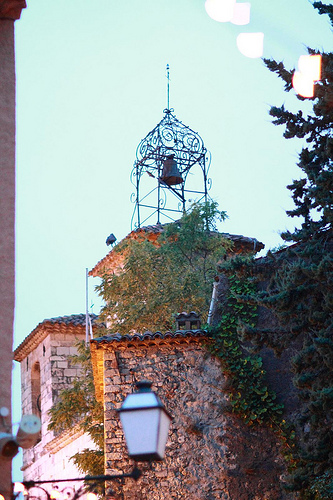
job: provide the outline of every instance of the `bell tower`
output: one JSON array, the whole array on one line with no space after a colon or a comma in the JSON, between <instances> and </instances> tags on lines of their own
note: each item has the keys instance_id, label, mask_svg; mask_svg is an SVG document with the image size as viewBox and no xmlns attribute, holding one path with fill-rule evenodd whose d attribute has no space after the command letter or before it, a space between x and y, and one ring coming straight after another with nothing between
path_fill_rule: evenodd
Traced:
<instances>
[{"instance_id":1,"label":"bell tower","mask_svg":"<svg viewBox=\"0 0 333 500\"><path fill-rule=\"evenodd\" d=\"M211 186L211 181L208 177L210 162L210 154L205 147L201 136L177 119L169 103L169 68L167 64L167 107L164 111L164 116L154 129L147 134L137 147L136 158L131 174L131 181L135 189L131 196L131 200L135 205L132 218L132 229L139 228L148 222L158 224L173 221L181 217L191 202L208 201L208 192Z\"/></svg>"}]
</instances>

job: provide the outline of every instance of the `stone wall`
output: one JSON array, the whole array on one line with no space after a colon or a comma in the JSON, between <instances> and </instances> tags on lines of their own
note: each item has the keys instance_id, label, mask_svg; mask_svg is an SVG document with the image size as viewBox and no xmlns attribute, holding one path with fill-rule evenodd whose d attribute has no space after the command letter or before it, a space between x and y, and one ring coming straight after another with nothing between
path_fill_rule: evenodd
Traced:
<instances>
[{"instance_id":1,"label":"stone wall","mask_svg":"<svg viewBox=\"0 0 333 500\"><path fill-rule=\"evenodd\" d=\"M178 337L145 341L108 341L106 336L104 342L93 341L92 349L95 360L103 358L104 366L106 473L129 472L134 464L128 457L118 416L116 410L126 395L133 391L135 380L148 379L173 417L164 462L143 465L144 473L137 483L130 479L121 484L112 484L114 492L109 498L128 500L135 499L168 500L172 499L205 500L221 499L230 500L256 500L283 499L287 497L280 488L280 477L284 472L284 465L279 454L279 447L274 436L269 429L248 426L231 414L226 393L228 381L222 371L219 360L211 356L203 346L202 341L191 337L183 340Z\"/></svg>"},{"instance_id":2,"label":"stone wall","mask_svg":"<svg viewBox=\"0 0 333 500\"><path fill-rule=\"evenodd\" d=\"M85 339L85 329L83 325L78 326L72 322L77 321L77 316L65 317L66 322L61 322L64 318L43 322L35 329L15 351L15 357L21 364L21 382L22 414L36 413L36 382L33 378L36 372L34 367L38 366L40 371L40 396L38 405L42 424L41 439L34 447L23 451L23 468L25 480L62 479L82 476L70 458L77 452L86 448L92 449L95 447L91 439L78 428L74 428L69 431L62 432L57 435L47 429L49 421L48 411L57 400L61 391L72 385L76 377L80 376L81 372L80 366L74 365L69 356L77 354L76 341Z\"/></svg>"}]
</instances>

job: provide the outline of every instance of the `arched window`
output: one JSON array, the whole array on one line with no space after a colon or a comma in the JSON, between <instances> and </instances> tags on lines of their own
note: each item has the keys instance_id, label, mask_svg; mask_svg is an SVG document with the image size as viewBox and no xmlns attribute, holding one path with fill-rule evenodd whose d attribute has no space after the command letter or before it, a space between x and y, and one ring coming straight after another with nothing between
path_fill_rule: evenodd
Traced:
<instances>
[{"instance_id":1,"label":"arched window","mask_svg":"<svg viewBox=\"0 0 333 500\"><path fill-rule=\"evenodd\" d=\"M32 414L37 415L41 419L41 384L40 367L40 363L36 362L32 367L31 378L31 394L32 410Z\"/></svg>"}]
</instances>

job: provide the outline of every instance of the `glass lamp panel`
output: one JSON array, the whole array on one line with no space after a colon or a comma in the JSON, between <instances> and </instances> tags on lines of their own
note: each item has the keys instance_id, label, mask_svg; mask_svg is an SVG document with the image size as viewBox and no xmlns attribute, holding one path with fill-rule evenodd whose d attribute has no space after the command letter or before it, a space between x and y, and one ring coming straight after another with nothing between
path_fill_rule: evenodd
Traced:
<instances>
[{"instance_id":1,"label":"glass lamp panel","mask_svg":"<svg viewBox=\"0 0 333 500\"><path fill-rule=\"evenodd\" d=\"M156 395L152 392L137 392L139 393L134 393L127 396L124 401L122 405L121 409L132 409L150 407L158 407L158 401Z\"/></svg>"},{"instance_id":2,"label":"glass lamp panel","mask_svg":"<svg viewBox=\"0 0 333 500\"><path fill-rule=\"evenodd\" d=\"M157 446L157 452L159 456L160 459L162 460L164 456L165 448L168 436L169 427L170 425L171 419L168 414L164 411L161 411L160 417L159 430Z\"/></svg>"},{"instance_id":3,"label":"glass lamp panel","mask_svg":"<svg viewBox=\"0 0 333 500\"><path fill-rule=\"evenodd\" d=\"M124 432L129 453L130 456L137 455L154 454L157 450L157 442L159 426L159 417L161 412L160 408L147 409L128 411L124 411L120 413L120 417Z\"/></svg>"}]
</instances>

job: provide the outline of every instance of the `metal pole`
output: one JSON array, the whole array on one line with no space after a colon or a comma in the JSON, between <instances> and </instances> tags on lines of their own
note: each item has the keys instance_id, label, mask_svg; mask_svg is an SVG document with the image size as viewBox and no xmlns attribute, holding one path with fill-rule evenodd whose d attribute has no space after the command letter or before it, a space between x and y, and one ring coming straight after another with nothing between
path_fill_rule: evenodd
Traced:
<instances>
[{"instance_id":1,"label":"metal pole","mask_svg":"<svg viewBox=\"0 0 333 500\"><path fill-rule=\"evenodd\" d=\"M86 345L88 345L89 341L89 321L88 302L88 268L86 268L86 326Z\"/></svg>"},{"instance_id":2,"label":"metal pole","mask_svg":"<svg viewBox=\"0 0 333 500\"><path fill-rule=\"evenodd\" d=\"M166 67L167 75L167 108L169 111L170 107L170 78L169 65L168 63Z\"/></svg>"},{"instance_id":3,"label":"metal pole","mask_svg":"<svg viewBox=\"0 0 333 500\"><path fill-rule=\"evenodd\" d=\"M54 483L67 482L92 481L107 481L125 478L131 478L137 481L141 477L142 473L139 469L135 467L130 473L117 474L113 475L107 475L87 476L79 478L63 479L38 480L24 481L20 482L27 488L30 488L40 484Z\"/></svg>"}]
</instances>

